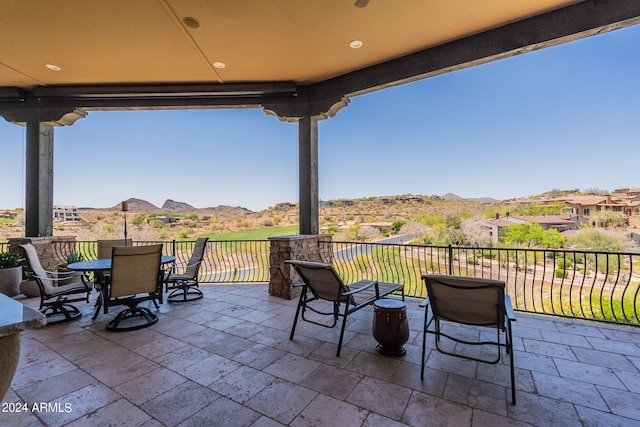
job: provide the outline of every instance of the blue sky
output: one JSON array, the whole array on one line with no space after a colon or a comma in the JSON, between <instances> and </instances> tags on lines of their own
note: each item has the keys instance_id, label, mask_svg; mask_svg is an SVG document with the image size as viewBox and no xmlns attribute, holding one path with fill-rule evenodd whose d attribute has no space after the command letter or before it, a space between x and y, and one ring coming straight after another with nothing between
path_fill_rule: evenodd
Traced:
<instances>
[{"instance_id":1,"label":"blue sky","mask_svg":"<svg viewBox=\"0 0 640 427\"><path fill-rule=\"evenodd\" d=\"M597 188L611 191L621 187L640 187L640 25L353 98L350 105L319 125L319 189L321 200L403 194L442 195L451 191L463 197L493 197L499 199L529 196L556 188ZM229 205L261 210L278 203L298 201L297 124L283 123L259 110L222 110L91 112L72 126L55 129L54 175L54 204L97 207L109 207L134 196L160 206L168 198L198 207ZM0 119L0 154L3 178L0 182L0 209L24 207L24 129Z\"/></svg>"}]
</instances>

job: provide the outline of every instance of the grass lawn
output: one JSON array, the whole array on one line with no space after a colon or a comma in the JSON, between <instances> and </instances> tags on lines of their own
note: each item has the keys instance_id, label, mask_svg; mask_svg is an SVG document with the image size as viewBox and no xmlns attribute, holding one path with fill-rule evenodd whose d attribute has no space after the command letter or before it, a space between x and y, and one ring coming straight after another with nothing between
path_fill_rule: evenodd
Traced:
<instances>
[{"instance_id":1,"label":"grass lawn","mask_svg":"<svg viewBox=\"0 0 640 427\"><path fill-rule=\"evenodd\" d=\"M298 225L293 226L265 228L261 229L221 233L212 233L201 237L208 237L212 240L220 241L227 240L264 240L270 237L297 234L299 233L299 229Z\"/></svg>"}]
</instances>

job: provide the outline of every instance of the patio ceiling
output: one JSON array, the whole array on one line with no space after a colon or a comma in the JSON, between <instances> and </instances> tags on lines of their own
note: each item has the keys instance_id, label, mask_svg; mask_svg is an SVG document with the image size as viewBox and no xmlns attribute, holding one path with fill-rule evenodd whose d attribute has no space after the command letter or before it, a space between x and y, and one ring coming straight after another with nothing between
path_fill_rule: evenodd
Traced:
<instances>
[{"instance_id":1,"label":"patio ceiling","mask_svg":"<svg viewBox=\"0 0 640 427\"><path fill-rule=\"evenodd\" d=\"M244 1L158 0L69 2L65 0L23 0L19 2L2 1L0 17L0 114L11 120L18 109L65 107L94 109L109 108L151 108L196 106L257 105L273 102L307 103L362 93L515 54L638 22L640 7L636 0L620 0L615 2L563 0L485 0L408 0L398 1L376 0L266 0ZM363 42L360 48L349 47L354 39Z\"/></svg>"}]
</instances>

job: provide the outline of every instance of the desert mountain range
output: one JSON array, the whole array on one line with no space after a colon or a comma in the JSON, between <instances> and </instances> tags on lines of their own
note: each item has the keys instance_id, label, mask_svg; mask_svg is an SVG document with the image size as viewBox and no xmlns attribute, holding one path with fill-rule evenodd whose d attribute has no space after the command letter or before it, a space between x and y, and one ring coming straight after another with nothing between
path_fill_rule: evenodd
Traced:
<instances>
[{"instance_id":1,"label":"desert mountain range","mask_svg":"<svg viewBox=\"0 0 640 427\"><path fill-rule=\"evenodd\" d=\"M243 213L244 215L253 212L243 207L235 207L224 205L213 207L197 208L187 203L167 199L160 208L159 207L145 200L134 198L130 198L126 201L128 205L129 212L141 212L155 214L165 213L174 214L191 214L196 213L202 215ZM488 197L478 198L464 198L452 193L448 193L440 197L444 200L464 200L482 203L495 203L500 201L496 199ZM119 202L117 205L107 208L94 208L84 207L79 209L89 209L114 211L118 211L122 208Z\"/></svg>"},{"instance_id":2,"label":"desert mountain range","mask_svg":"<svg viewBox=\"0 0 640 427\"><path fill-rule=\"evenodd\" d=\"M196 208L189 204L168 199L163 203L162 207L158 207L147 201L135 198L131 198L126 201L128 205L129 212L141 212L155 214L165 213L184 214L190 214L197 213L202 215L223 214L246 213L250 213L253 211L240 207L234 207L223 205L215 207ZM97 208L96 210L120 211L122 205L119 203L111 208ZM95 209L93 208L80 208L83 209Z\"/></svg>"}]
</instances>

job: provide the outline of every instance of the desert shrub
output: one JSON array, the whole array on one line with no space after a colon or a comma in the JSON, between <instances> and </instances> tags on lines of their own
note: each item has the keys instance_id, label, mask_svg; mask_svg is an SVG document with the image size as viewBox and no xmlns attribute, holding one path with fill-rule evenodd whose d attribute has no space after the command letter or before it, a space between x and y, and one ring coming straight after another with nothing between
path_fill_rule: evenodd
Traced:
<instances>
[{"instance_id":1,"label":"desert shrub","mask_svg":"<svg viewBox=\"0 0 640 427\"><path fill-rule=\"evenodd\" d=\"M559 269L563 269L564 270L568 268L571 268L573 263L572 262L570 259L560 258L556 260L556 265L557 265Z\"/></svg>"},{"instance_id":2,"label":"desert shrub","mask_svg":"<svg viewBox=\"0 0 640 427\"><path fill-rule=\"evenodd\" d=\"M555 272L555 277L558 278L566 278L568 277L568 273L566 270L562 269L556 269Z\"/></svg>"},{"instance_id":3,"label":"desert shrub","mask_svg":"<svg viewBox=\"0 0 640 427\"><path fill-rule=\"evenodd\" d=\"M471 257L467 257L467 264L474 265L479 265L479 262L477 257L475 256L469 256Z\"/></svg>"},{"instance_id":4,"label":"desert shrub","mask_svg":"<svg viewBox=\"0 0 640 427\"><path fill-rule=\"evenodd\" d=\"M406 223L406 221L394 221L393 224L393 231L396 233L398 233Z\"/></svg>"}]
</instances>

